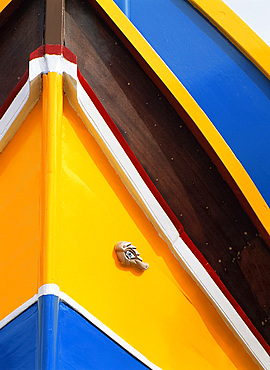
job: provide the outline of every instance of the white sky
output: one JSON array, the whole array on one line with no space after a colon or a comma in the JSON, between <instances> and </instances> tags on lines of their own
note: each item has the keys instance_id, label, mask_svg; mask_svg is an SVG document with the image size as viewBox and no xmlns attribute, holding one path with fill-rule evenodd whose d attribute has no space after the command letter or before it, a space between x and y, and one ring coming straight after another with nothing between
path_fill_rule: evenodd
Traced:
<instances>
[{"instance_id":1,"label":"white sky","mask_svg":"<svg viewBox=\"0 0 270 370\"><path fill-rule=\"evenodd\" d=\"M270 0L222 0L225 4L229 6L238 16L243 19L247 25L251 28L270 46Z\"/></svg>"}]
</instances>

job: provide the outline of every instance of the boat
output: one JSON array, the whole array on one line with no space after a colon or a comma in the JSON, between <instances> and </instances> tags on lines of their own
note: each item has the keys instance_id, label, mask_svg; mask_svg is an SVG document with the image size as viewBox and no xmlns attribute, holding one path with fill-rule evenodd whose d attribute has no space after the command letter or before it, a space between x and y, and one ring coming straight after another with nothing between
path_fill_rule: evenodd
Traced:
<instances>
[{"instance_id":1,"label":"boat","mask_svg":"<svg viewBox=\"0 0 270 370\"><path fill-rule=\"evenodd\" d=\"M0 152L0 240L1 248L0 279L0 369L15 369L269 369L270 339L270 263L269 156L268 152L270 107L269 68L270 48L238 15L222 1L182 0L137 1L105 0L13 0L0 2Z\"/></svg>"}]
</instances>

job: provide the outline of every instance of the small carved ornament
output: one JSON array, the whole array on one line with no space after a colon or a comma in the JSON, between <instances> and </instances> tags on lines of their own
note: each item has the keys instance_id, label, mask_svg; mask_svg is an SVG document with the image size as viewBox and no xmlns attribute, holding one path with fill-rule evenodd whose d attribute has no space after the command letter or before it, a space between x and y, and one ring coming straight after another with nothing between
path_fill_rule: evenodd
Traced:
<instances>
[{"instance_id":1,"label":"small carved ornament","mask_svg":"<svg viewBox=\"0 0 270 370\"><path fill-rule=\"evenodd\" d=\"M114 246L118 259L121 264L128 266L133 266L139 269L140 270L145 270L149 268L149 264L147 263L142 262L142 258L141 258L139 253L136 249L136 247L129 242L124 241L120 241Z\"/></svg>"}]
</instances>

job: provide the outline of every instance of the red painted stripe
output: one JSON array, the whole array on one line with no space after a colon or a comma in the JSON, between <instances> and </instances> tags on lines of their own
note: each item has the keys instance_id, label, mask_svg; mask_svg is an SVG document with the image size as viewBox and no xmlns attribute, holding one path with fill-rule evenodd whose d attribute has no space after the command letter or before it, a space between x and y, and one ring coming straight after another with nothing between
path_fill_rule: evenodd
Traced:
<instances>
[{"instance_id":1,"label":"red painted stripe","mask_svg":"<svg viewBox=\"0 0 270 370\"><path fill-rule=\"evenodd\" d=\"M30 60L32 60L36 58L42 57L46 54L53 55L63 55L64 58L69 61L75 64L77 64L77 56L70 51L69 49L62 45L42 45L30 54Z\"/></svg>"},{"instance_id":2,"label":"red painted stripe","mask_svg":"<svg viewBox=\"0 0 270 370\"><path fill-rule=\"evenodd\" d=\"M63 47L63 51L62 52L65 59L75 64L77 64L77 56L70 51L67 47Z\"/></svg>"},{"instance_id":3,"label":"red painted stripe","mask_svg":"<svg viewBox=\"0 0 270 370\"><path fill-rule=\"evenodd\" d=\"M44 45L44 54L57 55L62 55L62 50L63 46L61 45Z\"/></svg>"},{"instance_id":4,"label":"red painted stripe","mask_svg":"<svg viewBox=\"0 0 270 370\"><path fill-rule=\"evenodd\" d=\"M180 236L187 245L192 252L200 262L209 274L219 288L246 324L250 330L258 340L270 356L270 347L260 333L255 327L241 307L238 303L230 293L226 287L222 282L218 276L215 271L202 254L193 243L184 231Z\"/></svg>"},{"instance_id":5,"label":"red painted stripe","mask_svg":"<svg viewBox=\"0 0 270 370\"><path fill-rule=\"evenodd\" d=\"M98 110L101 115L104 119L115 136L141 176L147 184L153 194L174 224L180 234L183 230L183 227L164 199L161 195L140 163L117 127L105 109L102 105L93 91L78 69L77 74L78 74L78 78L83 87Z\"/></svg>"},{"instance_id":6,"label":"red painted stripe","mask_svg":"<svg viewBox=\"0 0 270 370\"><path fill-rule=\"evenodd\" d=\"M3 104L0 108L0 119L1 119L7 110L10 105L27 81L29 76L29 72L28 69L27 69L19 81L13 89Z\"/></svg>"},{"instance_id":7,"label":"red painted stripe","mask_svg":"<svg viewBox=\"0 0 270 370\"><path fill-rule=\"evenodd\" d=\"M36 58L42 57L45 53L45 51L44 53L45 49L44 45L41 45L41 46L36 49L36 50L31 53L29 59L30 61Z\"/></svg>"},{"instance_id":8,"label":"red painted stripe","mask_svg":"<svg viewBox=\"0 0 270 370\"><path fill-rule=\"evenodd\" d=\"M42 45L30 54L29 59L30 61L34 59L42 57L46 54L53 55L62 55L67 60L77 65L77 56L74 54L67 48L61 45ZM14 99L21 89L26 82L29 76L29 71L27 70L19 81L9 95L3 104L0 108L0 119L1 119L11 104Z\"/></svg>"},{"instance_id":9,"label":"red painted stripe","mask_svg":"<svg viewBox=\"0 0 270 370\"><path fill-rule=\"evenodd\" d=\"M124 138L120 131L107 112L81 73L79 68L77 72L79 81L101 115L115 136L125 152L154 196L170 219L178 231L180 236L198 260L203 266L219 288L255 336L269 355L270 353L270 347L262 336L252 323L243 310L222 282L212 267L191 240L185 232L183 226L178 219L164 199L146 172L137 158Z\"/></svg>"}]
</instances>

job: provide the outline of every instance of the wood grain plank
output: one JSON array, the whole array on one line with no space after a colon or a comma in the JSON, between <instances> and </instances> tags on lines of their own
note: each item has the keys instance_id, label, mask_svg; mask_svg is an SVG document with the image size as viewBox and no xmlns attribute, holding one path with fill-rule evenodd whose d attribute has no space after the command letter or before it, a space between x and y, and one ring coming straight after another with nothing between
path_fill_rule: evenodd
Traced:
<instances>
[{"instance_id":1,"label":"wood grain plank","mask_svg":"<svg viewBox=\"0 0 270 370\"><path fill-rule=\"evenodd\" d=\"M2 106L14 88L20 80L28 68L29 54L43 44L45 5L44 0L26 0L20 2L16 1L15 3L11 2L9 6L0 14L0 36L0 56L0 107ZM16 8L14 5L16 2Z\"/></svg>"},{"instance_id":2,"label":"wood grain plank","mask_svg":"<svg viewBox=\"0 0 270 370\"><path fill-rule=\"evenodd\" d=\"M45 27L45 44L60 45L62 44L64 35L63 36L64 30L63 18L64 12L64 0L47 0L46 3Z\"/></svg>"}]
</instances>

